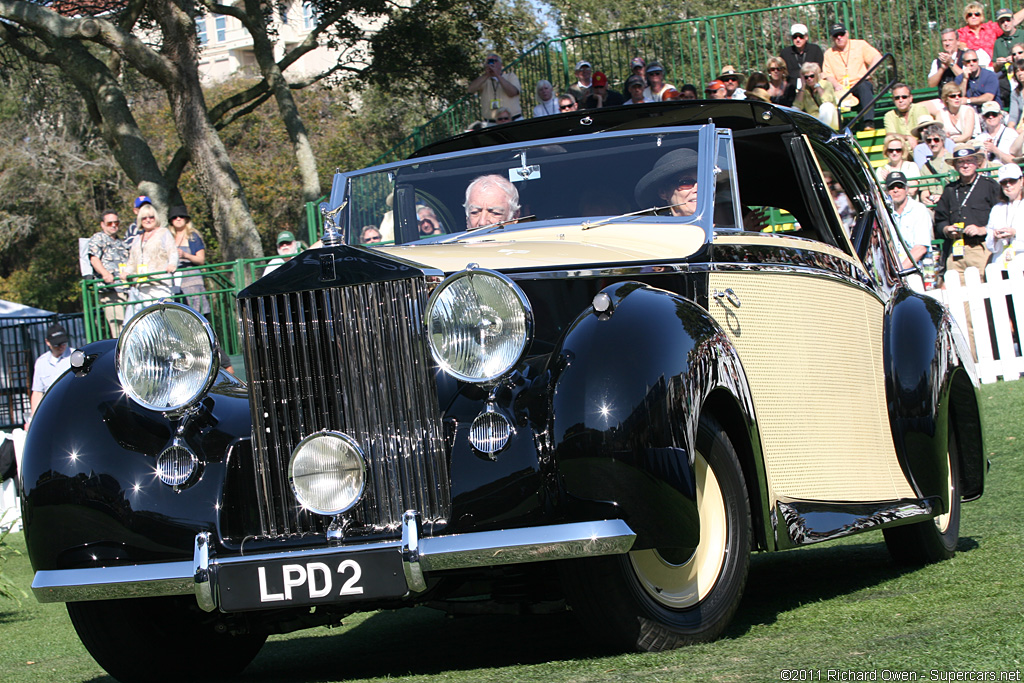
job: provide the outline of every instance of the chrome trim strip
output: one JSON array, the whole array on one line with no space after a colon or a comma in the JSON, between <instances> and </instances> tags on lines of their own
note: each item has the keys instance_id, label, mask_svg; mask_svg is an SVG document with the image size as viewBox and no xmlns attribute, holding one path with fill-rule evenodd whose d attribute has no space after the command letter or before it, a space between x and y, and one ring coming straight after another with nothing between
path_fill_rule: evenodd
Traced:
<instances>
[{"instance_id":1,"label":"chrome trim strip","mask_svg":"<svg viewBox=\"0 0 1024 683\"><path fill-rule=\"evenodd\" d=\"M38 601L42 603L174 595L194 593L194 568L192 560L129 566L37 571L33 580L32 590Z\"/></svg>"},{"instance_id":2,"label":"chrome trim strip","mask_svg":"<svg viewBox=\"0 0 1024 683\"><path fill-rule=\"evenodd\" d=\"M626 553L632 546L637 536L624 521L615 519L424 538L419 537L419 513L410 510L403 517L403 540L218 558L210 554L206 532L197 535L194 560L118 567L38 571L31 586L39 602L53 602L195 594L200 607L207 610L215 592L211 580L220 565L288 559L346 555L352 553L393 548L402 552L410 591L420 592L427 587L424 572Z\"/></svg>"}]
</instances>

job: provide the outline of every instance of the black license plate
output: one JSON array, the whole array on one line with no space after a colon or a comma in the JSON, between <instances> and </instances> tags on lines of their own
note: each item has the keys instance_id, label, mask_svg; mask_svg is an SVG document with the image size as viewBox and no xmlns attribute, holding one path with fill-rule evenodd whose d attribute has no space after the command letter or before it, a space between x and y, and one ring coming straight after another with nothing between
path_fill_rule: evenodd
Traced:
<instances>
[{"instance_id":1,"label":"black license plate","mask_svg":"<svg viewBox=\"0 0 1024 683\"><path fill-rule=\"evenodd\" d=\"M222 564L216 571L220 606L225 612L335 603L401 597L408 592L400 552L396 549L391 549L332 556L317 556Z\"/></svg>"}]
</instances>

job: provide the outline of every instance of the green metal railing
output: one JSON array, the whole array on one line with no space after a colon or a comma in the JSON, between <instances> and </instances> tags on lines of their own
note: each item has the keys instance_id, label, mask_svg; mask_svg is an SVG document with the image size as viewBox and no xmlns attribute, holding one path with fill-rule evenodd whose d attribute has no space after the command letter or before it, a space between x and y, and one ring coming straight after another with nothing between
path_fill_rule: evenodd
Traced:
<instances>
[{"instance_id":1,"label":"green metal railing","mask_svg":"<svg viewBox=\"0 0 1024 683\"><path fill-rule=\"evenodd\" d=\"M630 60L636 56L661 61L666 70L666 81L679 87L685 83L696 84L698 91L728 63L745 73L764 70L767 59L790 44L789 29L796 21L808 25L812 40L826 49L830 43L828 28L836 20L843 22L853 38L866 40L881 52L894 54L900 79L920 94L934 90L927 87L927 73L940 45L940 29L961 27L963 3L951 3L938 0L819 0L799 4L783 4L765 8L574 36L559 37L536 45L508 64L507 68L518 76L522 87L520 100L525 116L529 117L536 102L534 88L537 80L548 79L560 93L575 81L574 64L583 58L608 75L611 87L619 91L629 73ZM479 97L473 94L460 99L375 160L374 164L401 160L420 147L465 131L480 115ZM993 19L999 3L987 0L986 20ZM891 106L886 97L876 111L879 117Z\"/></svg>"}]
</instances>

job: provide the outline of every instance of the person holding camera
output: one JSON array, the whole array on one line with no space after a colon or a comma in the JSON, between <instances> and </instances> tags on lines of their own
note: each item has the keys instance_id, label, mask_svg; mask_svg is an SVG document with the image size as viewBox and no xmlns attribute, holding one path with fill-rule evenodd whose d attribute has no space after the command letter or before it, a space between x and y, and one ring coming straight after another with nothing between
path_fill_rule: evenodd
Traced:
<instances>
[{"instance_id":1,"label":"person holding camera","mask_svg":"<svg viewBox=\"0 0 1024 683\"><path fill-rule=\"evenodd\" d=\"M522 109L520 103L520 96L521 88L519 80L513 73L504 71L501 58L497 55L492 53L486 59L483 73L471 82L468 87L468 92L479 94L481 111L481 120L495 123L498 110L508 109L512 120L518 120L522 118Z\"/></svg>"}]
</instances>

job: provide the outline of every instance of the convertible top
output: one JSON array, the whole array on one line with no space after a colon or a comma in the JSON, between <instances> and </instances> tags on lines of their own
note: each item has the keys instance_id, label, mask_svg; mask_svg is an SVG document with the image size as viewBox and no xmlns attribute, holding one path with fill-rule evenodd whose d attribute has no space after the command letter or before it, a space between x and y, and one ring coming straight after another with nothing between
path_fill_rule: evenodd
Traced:
<instances>
[{"instance_id":1,"label":"convertible top","mask_svg":"<svg viewBox=\"0 0 1024 683\"><path fill-rule=\"evenodd\" d=\"M798 128L802 132L826 140L834 135L835 131L800 111L753 100L699 100L695 101L676 101L583 110L524 120L469 132L427 145L414 152L410 158L483 148L504 144L535 141L555 137L590 134L600 132L703 124L713 119L718 126L740 131L772 127Z\"/></svg>"}]
</instances>

